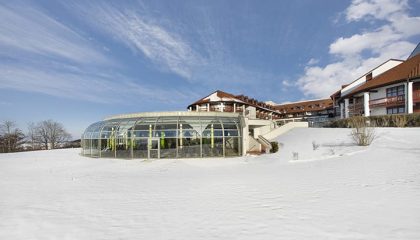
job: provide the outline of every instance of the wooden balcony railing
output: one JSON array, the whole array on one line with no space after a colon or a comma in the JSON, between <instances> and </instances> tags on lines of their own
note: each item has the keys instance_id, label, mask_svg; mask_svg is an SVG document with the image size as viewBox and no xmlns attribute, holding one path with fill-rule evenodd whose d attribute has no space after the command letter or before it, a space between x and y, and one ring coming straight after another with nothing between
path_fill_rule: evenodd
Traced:
<instances>
[{"instance_id":1,"label":"wooden balcony railing","mask_svg":"<svg viewBox=\"0 0 420 240\"><path fill-rule=\"evenodd\" d=\"M414 91L413 92L413 102L418 103L416 102L420 102L420 90L416 90Z\"/></svg>"},{"instance_id":2,"label":"wooden balcony railing","mask_svg":"<svg viewBox=\"0 0 420 240\"><path fill-rule=\"evenodd\" d=\"M348 110L349 108L349 115L352 116L357 116L362 115L363 111L364 111L364 107L363 103L358 103L354 104L350 104Z\"/></svg>"},{"instance_id":3,"label":"wooden balcony railing","mask_svg":"<svg viewBox=\"0 0 420 240\"><path fill-rule=\"evenodd\" d=\"M216 106L212 105L214 106L210 106L210 112L220 112L221 110L220 106ZM223 111L224 112L234 112L234 107L232 106L224 106ZM243 108L238 106L236 107L236 111L237 113L241 113L243 112ZM202 109L201 111L207 111L207 107L206 109Z\"/></svg>"},{"instance_id":4,"label":"wooden balcony railing","mask_svg":"<svg viewBox=\"0 0 420 240\"><path fill-rule=\"evenodd\" d=\"M403 105L405 102L405 96L403 95L399 95L401 96L387 97L378 99L370 100L369 103L370 107L375 107L388 106L392 106Z\"/></svg>"}]
</instances>

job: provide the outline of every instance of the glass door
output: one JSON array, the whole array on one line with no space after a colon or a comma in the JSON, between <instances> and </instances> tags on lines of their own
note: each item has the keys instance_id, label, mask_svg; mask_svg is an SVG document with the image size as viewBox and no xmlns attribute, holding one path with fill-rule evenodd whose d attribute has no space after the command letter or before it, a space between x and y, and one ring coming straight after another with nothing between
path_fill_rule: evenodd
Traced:
<instances>
[{"instance_id":1,"label":"glass door","mask_svg":"<svg viewBox=\"0 0 420 240\"><path fill-rule=\"evenodd\" d=\"M159 138L151 138L149 141L148 156L149 160L151 158L160 158L160 149Z\"/></svg>"}]
</instances>

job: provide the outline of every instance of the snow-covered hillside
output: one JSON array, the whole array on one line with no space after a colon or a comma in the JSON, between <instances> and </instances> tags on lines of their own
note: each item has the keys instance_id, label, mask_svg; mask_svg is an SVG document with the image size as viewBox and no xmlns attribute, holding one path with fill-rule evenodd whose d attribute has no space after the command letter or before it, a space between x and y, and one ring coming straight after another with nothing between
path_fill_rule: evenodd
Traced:
<instances>
[{"instance_id":1,"label":"snow-covered hillside","mask_svg":"<svg viewBox=\"0 0 420 240\"><path fill-rule=\"evenodd\" d=\"M94 159L79 156L79 149L31 152L0 155L0 239L225 239L420 239L420 129L377 129L377 138L370 147L359 147L352 144L348 129L296 129L278 138L282 146L277 154L224 159L195 159L142 161L136 160ZM312 142L320 146L314 151Z\"/></svg>"}]
</instances>

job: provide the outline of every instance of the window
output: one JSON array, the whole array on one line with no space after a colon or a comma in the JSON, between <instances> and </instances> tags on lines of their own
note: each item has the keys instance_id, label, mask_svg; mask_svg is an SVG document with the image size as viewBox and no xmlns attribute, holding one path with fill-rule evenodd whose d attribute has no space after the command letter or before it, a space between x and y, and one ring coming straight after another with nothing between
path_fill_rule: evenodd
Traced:
<instances>
[{"instance_id":1,"label":"window","mask_svg":"<svg viewBox=\"0 0 420 240\"><path fill-rule=\"evenodd\" d=\"M394 114L405 113L405 108L403 107L393 107L391 108L387 108L387 114Z\"/></svg>"},{"instance_id":2,"label":"window","mask_svg":"<svg viewBox=\"0 0 420 240\"><path fill-rule=\"evenodd\" d=\"M366 77L366 81L367 81L371 80L373 76L372 77L372 72L371 72L367 74Z\"/></svg>"},{"instance_id":3,"label":"window","mask_svg":"<svg viewBox=\"0 0 420 240\"><path fill-rule=\"evenodd\" d=\"M391 88L387 88L386 91L387 97L391 97L400 96L405 94L404 87L404 85L400 85L400 86L393 87Z\"/></svg>"}]
</instances>

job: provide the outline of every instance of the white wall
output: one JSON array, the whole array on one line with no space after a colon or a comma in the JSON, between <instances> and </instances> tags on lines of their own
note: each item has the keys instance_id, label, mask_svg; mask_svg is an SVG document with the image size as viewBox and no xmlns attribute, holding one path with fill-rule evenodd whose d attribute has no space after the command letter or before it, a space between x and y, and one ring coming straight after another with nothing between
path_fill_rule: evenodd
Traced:
<instances>
[{"instance_id":1,"label":"white wall","mask_svg":"<svg viewBox=\"0 0 420 240\"><path fill-rule=\"evenodd\" d=\"M407 85L404 83L397 83L399 84L394 84L385 86L383 87L372 89L373 90L378 92L370 92L370 100L373 100L381 98L385 98L386 96L386 89L389 88L402 85Z\"/></svg>"},{"instance_id":2,"label":"white wall","mask_svg":"<svg viewBox=\"0 0 420 240\"><path fill-rule=\"evenodd\" d=\"M248 112L249 113L245 116L251 119L256 119L256 108L251 106L247 106L246 109Z\"/></svg>"},{"instance_id":3,"label":"white wall","mask_svg":"<svg viewBox=\"0 0 420 240\"><path fill-rule=\"evenodd\" d=\"M402 63L402 61L394 60L391 59L374 69L369 72L369 73L372 72L372 76L373 78L398 65ZM366 82L366 75L368 74L365 74L359 78L355 81L341 90L341 95L343 96L349 93L354 89L362 84Z\"/></svg>"},{"instance_id":4,"label":"white wall","mask_svg":"<svg viewBox=\"0 0 420 240\"><path fill-rule=\"evenodd\" d=\"M386 109L385 107L377 107L375 108L371 108L371 110L370 115L372 116L385 115L387 114Z\"/></svg>"},{"instance_id":5,"label":"white wall","mask_svg":"<svg viewBox=\"0 0 420 240\"><path fill-rule=\"evenodd\" d=\"M404 88L406 88L406 83L397 83L399 84L394 84L385 86L383 87L372 89L373 90L378 91L376 92L370 92L370 100L380 99L381 98L385 98L386 96L386 89L389 88L397 86L404 85ZM371 107L371 116L384 115L386 115L387 114L386 107Z\"/></svg>"},{"instance_id":6,"label":"white wall","mask_svg":"<svg viewBox=\"0 0 420 240\"><path fill-rule=\"evenodd\" d=\"M263 137L269 140L273 139L286 132L294 128L308 128L308 122L290 122L269 132L269 133L263 135Z\"/></svg>"},{"instance_id":7,"label":"white wall","mask_svg":"<svg viewBox=\"0 0 420 240\"><path fill-rule=\"evenodd\" d=\"M395 60L391 59L386 62L372 71L373 78L374 77L375 77L396 66L402 63L403 63L403 61Z\"/></svg>"},{"instance_id":8,"label":"white wall","mask_svg":"<svg viewBox=\"0 0 420 240\"><path fill-rule=\"evenodd\" d=\"M247 151L256 151L260 152L261 150L261 145L257 140L252 137L249 137L248 140L249 140L248 147Z\"/></svg>"},{"instance_id":9,"label":"white wall","mask_svg":"<svg viewBox=\"0 0 420 240\"><path fill-rule=\"evenodd\" d=\"M259 135L264 135L270 132L271 132L272 129L270 125L266 125L268 126L265 126L254 128L254 136L252 137L257 138L258 138Z\"/></svg>"}]
</instances>

